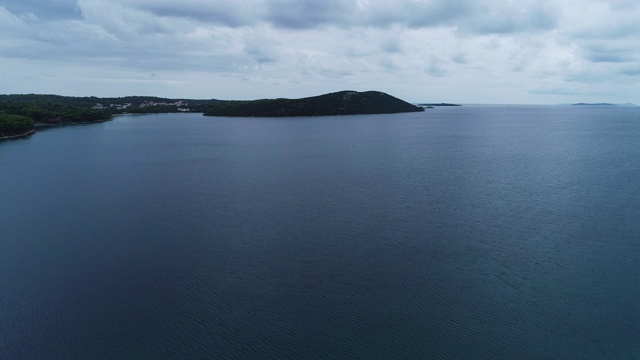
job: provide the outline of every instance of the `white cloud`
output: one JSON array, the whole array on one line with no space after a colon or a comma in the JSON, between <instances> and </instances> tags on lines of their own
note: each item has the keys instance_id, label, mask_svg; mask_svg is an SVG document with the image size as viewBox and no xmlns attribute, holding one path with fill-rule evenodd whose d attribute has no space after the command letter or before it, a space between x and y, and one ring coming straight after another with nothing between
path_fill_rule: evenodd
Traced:
<instances>
[{"instance_id":1,"label":"white cloud","mask_svg":"<svg viewBox=\"0 0 640 360\"><path fill-rule=\"evenodd\" d=\"M0 5L0 28L4 31L10 31L15 32L15 30L20 30L24 29L25 25L26 25L23 19L7 10L8 9ZM32 18L32 14L30 14L29 18ZM24 14L22 17L25 18Z\"/></svg>"},{"instance_id":2,"label":"white cloud","mask_svg":"<svg viewBox=\"0 0 640 360\"><path fill-rule=\"evenodd\" d=\"M111 95L144 94L180 97L252 98L277 96L294 97L344 89L364 90L377 89L411 101L508 102L563 102L598 100L616 102L639 102L633 98L639 92L640 58L635 50L640 46L640 4L634 1L605 2L593 0L574 1L496 0L408 0L400 1L366 0L297 1L289 0L187 0L178 2L165 0L8 0L0 9L0 59L6 70L0 74L0 92L50 92L74 95Z\"/></svg>"}]
</instances>

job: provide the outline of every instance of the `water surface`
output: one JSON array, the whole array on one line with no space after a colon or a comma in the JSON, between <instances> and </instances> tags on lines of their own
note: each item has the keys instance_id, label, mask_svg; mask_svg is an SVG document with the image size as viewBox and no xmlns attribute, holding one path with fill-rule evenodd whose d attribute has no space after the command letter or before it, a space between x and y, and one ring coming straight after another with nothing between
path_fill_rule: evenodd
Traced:
<instances>
[{"instance_id":1,"label":"water surface","mask_svg":"<svg viewBox=\"0 0 640 360\"><path fill-rule=\"evenodd\" d=\"M0 351L6 359L282 358L567 359L637 359L640 346L640 111L633 107L598 108L513 106L464 106L409 114L277 119L209 118L194 114L124 116L107 123L57 128L40 132L27 139L0 143Z\"/></svg>"}]
</instances>

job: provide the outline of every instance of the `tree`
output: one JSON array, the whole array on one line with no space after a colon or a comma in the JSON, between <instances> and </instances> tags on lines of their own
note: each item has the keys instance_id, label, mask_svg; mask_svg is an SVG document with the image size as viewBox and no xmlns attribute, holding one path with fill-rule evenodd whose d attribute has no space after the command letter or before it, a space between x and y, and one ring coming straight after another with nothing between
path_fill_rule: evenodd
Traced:
<instances>
[{"instance_id":1,"label":"tree","mask_svg":"<svg viewBox=\"0 0 640 360\"><path fill-rule=\"evenodd\" d=\"M12 114L0 113L0 137L24 134L32 130L33 130L33 121L31 118L24 116Z\"/></svg>"}]
</instances>

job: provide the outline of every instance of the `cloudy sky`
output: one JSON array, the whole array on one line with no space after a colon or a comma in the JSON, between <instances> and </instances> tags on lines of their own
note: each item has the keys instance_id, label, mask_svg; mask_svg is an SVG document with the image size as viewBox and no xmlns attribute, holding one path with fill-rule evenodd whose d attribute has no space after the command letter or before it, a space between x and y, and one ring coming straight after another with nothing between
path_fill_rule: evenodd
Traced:
<instances>
[{"instance_id":1,"label":"cloudy sky","mask_svg":"<svg viewBox=\"0 0 640 360\"><path fill-rule=\"evenodd\" d=\"M640 103L640 1L546 0L233 0L0 0L0 93L49 93L78 96L150 95L179 98L249 99L279 97L295 98L342 90L380 90L411 102L510 103L552 104L585 101L593 102Z\"/></svg>"}]
</instances>

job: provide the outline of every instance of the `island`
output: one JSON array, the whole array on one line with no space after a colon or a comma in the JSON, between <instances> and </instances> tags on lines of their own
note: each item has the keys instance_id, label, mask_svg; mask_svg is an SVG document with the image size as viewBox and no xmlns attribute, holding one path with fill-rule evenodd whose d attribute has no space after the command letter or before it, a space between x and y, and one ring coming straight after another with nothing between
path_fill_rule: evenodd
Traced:
<instances>
[{"instance_id":1,"label":"island","mask_svg":"<svg viewBox=\"0 0 640 360\"><path fill-rule=\"evenodd\" d=\"M219 101L208 105L204 113L205 116L244 117L295 117L318 116L377 114L386 114L425 111L422 107L413 105L383 92L375 91L358 92L354 91L340 91L322 95L297 99L287 99L283 98L246 101Z\"/></svg>"},{"instance_id":2,"label":"island","mask_svg":"<svg viewBox=\"0 0 640 360\"><path fill-rule=\"evenodd\" d=\"M461 106L460 104L444 103L421 103L416 105L421 106L427 108L441 107L456 106Z\"/></svg>"},{"instance_id":3,"label":"island","mask_svg":"<svg viewBox=\"0 0 640 360\"><path fill-rule=\"evenodd\" d=\"M609 103L574 103L573 106L615 106L615 104Z\"/></svg>"},{"instance_id":4,"label":"island","mask_svg":"<svg viewBox=\"0 0 640 360\"><path fill-rule=\"evenodd\" d=\"M34 94L0 95L0 140L13 139L31 135L39 128L43 127L102 122L120 114L169 113L201 113L207 116L227 116L260 117L350 115L365 114L384 114L425 111L422 107L413 105L385 93L377 91L358 92L354 91L342 91L323 95L298 99L269 99L246 101L209 99L211 100L176 99L142 96L132 96L116 98L80 97Z\"/></svg>"},{"instance_id":5,"label":"island","mask_svg":"<svg viewBox=\"0 0 640 360\"><path fill-rule=\"evenodd\" d=\"M613 106L636 106L635 104L631 103L620 104L606 103L575 103L571 105L574 106L606 106L604 107Z\"/></svg>"}]
</instances>

